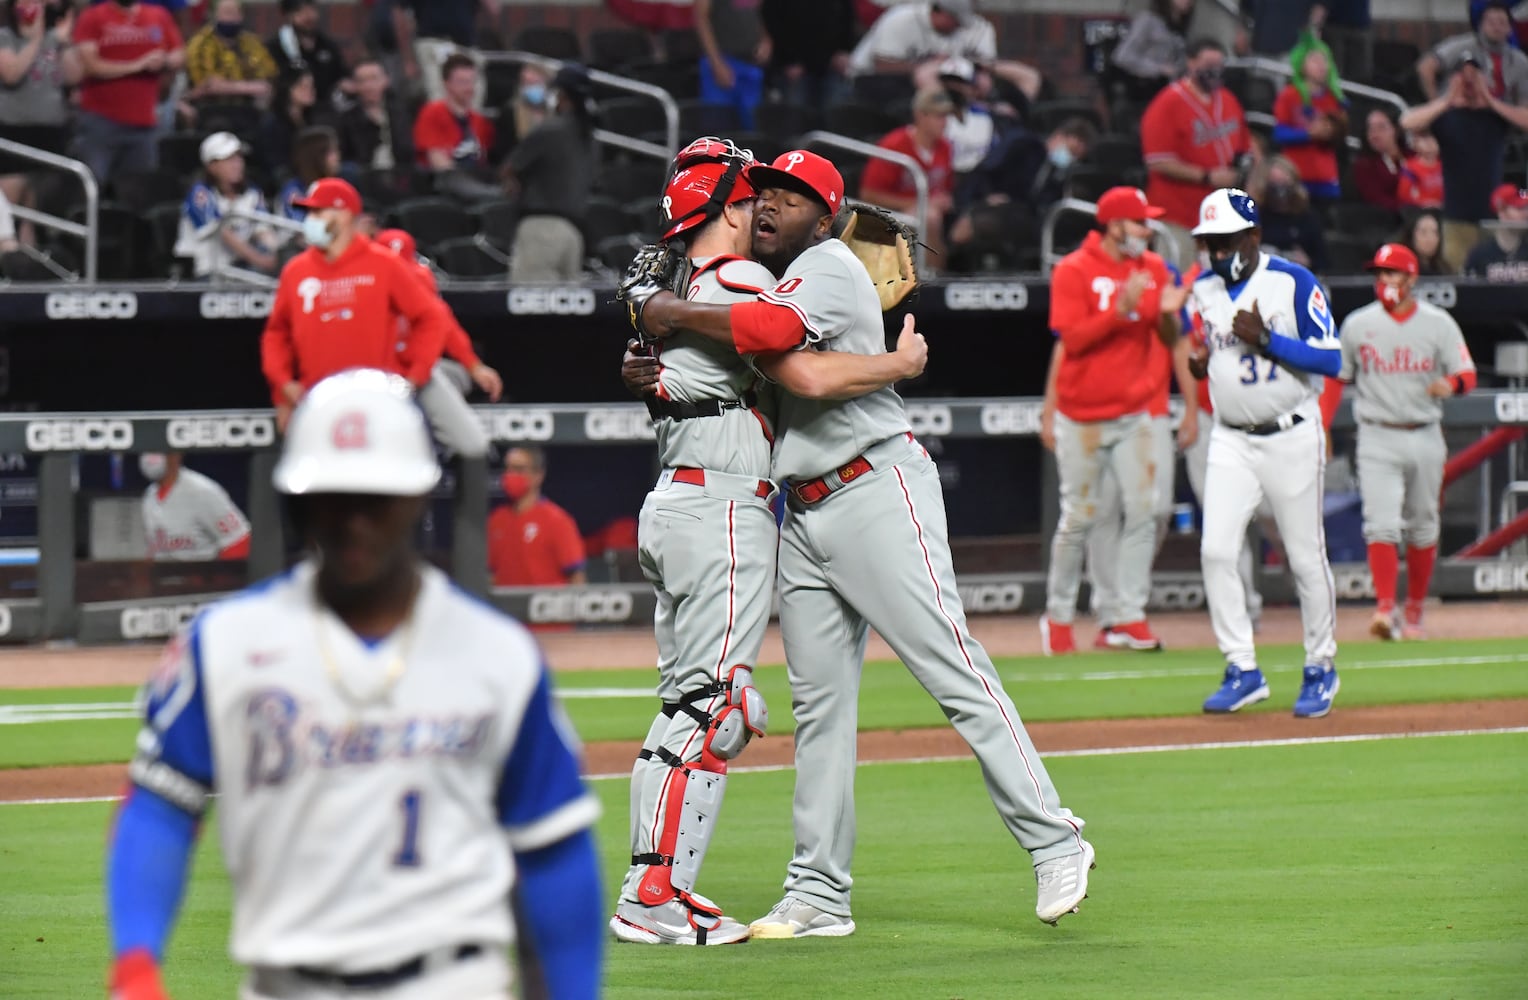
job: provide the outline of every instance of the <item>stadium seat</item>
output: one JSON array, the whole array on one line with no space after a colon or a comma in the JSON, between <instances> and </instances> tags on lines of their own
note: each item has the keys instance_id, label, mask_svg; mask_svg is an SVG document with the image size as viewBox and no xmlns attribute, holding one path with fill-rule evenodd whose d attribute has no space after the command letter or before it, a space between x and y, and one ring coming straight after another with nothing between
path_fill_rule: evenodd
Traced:
<instances>
[{"instance_id":1,"label":"stadium seat","mask_svg":"<svg viewBox=\"0 0 1528 1000\"><path fill-rule=\"evenodd\" d=\"M915 90L910 73L872 73L854 77L852 83L852 99L857 102L884 108L899 107L901 115L910 115L910 106Z\"/></svg>"},{"instance_id":2,"label":"stadium seat","mask_svg":"<svg viewBox=\"0 0 1528 1000\"><path fill-rule=\"evenodd\" d=\"M605 196L594 196L589 199L586 208L584 230L586 240L589 244L597 246L600 242L607 238L632 232L633 221L623 204L618 200ZM648 203L651 213L656 200L649 198Z\"/></svg>"},{"instance_id":3,"label":"stadium seat","mask_svg":"<svg viewBox=\"0 0 1528 1000\"><path fill-rule=\"evenodd\" d=\"M679 102L679 128L681 144L687 142L689 138L702 135L731 136L740 126L737 109L731 106L704 104L698 99Z\"/></svg>"},{"instance_id":4,"label":"stadium seat","mask_svg":"<svg viewBox=\"0 0 1528 1000\"><path fill-rule=\"evenodd\" d=\"M435 247L431 258L437 267L453 278L490 278L503 279L507 276L508 262L495 248L474 237L457 237L444 240Z\"/></svg>"},{"instance_id":5,"label":"stadium seat","mask_svg":"<svg viewBox=\"0 0 1528 1000\"><path fill-rule=\"evenodd\" d=\"M622 204L641 199L654 203L661 195L667 172L667 165L659 161L645 158L622 165L613 165L600 173L596 179L595 190Z\"/></svg>"},{"instance_id":6,"label":"stadium seat","mask_svg":"<svg viewBox=\"0 0 1528 1000\"><path fill-rule=\"evenodd\" d=\"M1384 237L1394 233L1401 223L1397 212L1364 202L1337 202L1327 207L1326 216L1328 229L1334 232L1366 236L1377 233Z\"/></svg>"},{"instance_id":7,"label":"stadium seat","mask_svg":"<svg viewBox=\"0 0 1528 1000\"><path fill-rule=\"evenodd\" d=\"M755 109L755 127L773 139L781 151L793 147L797 138L804 133L823 127L819 109L778 102L764 102Z\"/></svg>"},{"instance_id":8,"label":"stadium seat","mask_svg":"<svg viewBox=\"0 0 1528 1000\"><path fill-rule=\"evenodd\" d=\"M97 222L97 279L104 281L125 281L149 276L141 273L144 262L134 259L142 245L140 232L144 227L140 222L138 210L116 203L103 201L98 205ZM70 221L85 223L85 210L82 206L70 214ZM83 241L66 236L72 249L83 251Z\"/></svg>"},{"instance_id":9,"label":"stadium seat","mask_svg":"<svg viewBox=\"0 0 1528 1000\"><path fill-rule=\"evenodd\" d=\"M823 125L828 131L869 142L876 142L897 127L910 121L910 114L902 119L895 118L877 106L850 102L829 107L825 112Z\"/></svg>"},{"instance_id":10,"label":"stadium seat","mask_svg":"<svg viewBox=\"0 0 1528 1000\"><path fill-rule=\"evenodd\" d=\"M623 135L636 136L644 133L666 130L667 123L662 106L656 101L647 97L615 97L600 101L598 105L598 115L600 126Z\"/></svg>"},{"instance_id":11,"label":"stadium seat","mask_svg":"<svg viewBox=\"0 0 1528 1000\"><path fill-rule=\"evenodd\" d=\"M146 172L124 172L111 175L107 186L113 200L126 205L147 206L169 201L177 201L185 198L189 190L189 185L173 172L165 170Z\"/></svg>"},{"instance_id":12,"label":"stadium seat","mask_svg":"<svg viewBox=\"0 0 1528 1000\"><path fill-rule=\"evenodd\" d=\"M1083 165L1074 168L1068 177L1066 185L1066 193L1068 197L1089 201L1097 201L1100 196L1109 189L1126 183L1123 172L1117 169L1104 166Z\"/></svg>"},{"instance_id":13,"label":"stadium seat","mask_svg":"<svg viewBox=\"0 0 1528 1000\"><path fill-rule=\"evenodd\" d=\"M588 36L590 67L609 70L634 62L650 61L655 57L649 34L636 29L618 28L594 30Z\"/></svg>"},{"instance_id":14,"label":"stadium seat","mask_svg":"<svg viewBox=\"0 0 1528 1000\"><path fill-rule=\"evenodd\" d=\"M178 234L182 208L182 202L166 200L153 205L143 213L143 219L149 234L151 251L155 259L153 268L159 276L171 276L175 265L174 249ZM191 272L187 271L179 277L189 277Z\"/></svg>"},{"instance_id":15,"label":"stadium seat","mask_svg":"<svg viewBox=\"0 0 1528 1000\"><path fill-rule=\"evenodd\" d=\"M202 136L195 132L181 131L160 137L158 144L160 168L171 171L183 179L188 179L198 174L202 169L199 150Z\"/></svg>"},{"instance_id":16,"label":"stadium seat","mask_svg":"<svg viewBox=\"0 0 1528 1000\"><path fill-rule=\"evenodd\" d=\"M469 207L467 212L476 222L476 234L492 240L508 241L512 239L518 216L518 203L509 199L504 199L480 203Z\"/></svg>"},{"instance_id":17,"label":"stadium seat","mask_svg":"<svg viewBox=\"0 0 1528 1000\"><path fill-rule=\"evenodd\" d=\"M1328 265L1324 273L1328 275L1357 275L1363 273L1364 265L1370 261L1385 238L1337 232L1328 230L1325 235L1328 253Z\"/></svg>"},{"instance_id":18,"label":"stadium seat","mask_svg":"<svg viewBox=\"0 0 1528 1000\"><path fill-rule=\"evenodd\" d=\"M1280 87L1267 78L1253 75L1236 67L1228 67L1225 72L1224 80L1225 86L1237 96L1245 111L1257 111L1271 113Z\"/></svg>"},{"instance_id":19,"label":"stadium seat","mask_svg":"<svg viewBox=\"0 0 1528 1000\"><path fill-rule=\"evenodd\" d=\"M1372 53L1374 76L1373 85L1398 93L1410 100L1415 96L1420 96L1414 68L1422 53L1418 46L1409 42L1374 39L1372 43Z\"/></svg>"},{"instance_id":20,"label":"stadium seat","mask_svg":"<svg viewBox=\"0 0 1528 1000\"><path fill-rule=\"evenodd\" d=\"M29 282L55 282L59 280L59 275L36 257L22 250L16 250L0 254L0 277L6 281Z\"/></svg>"},{"instance_id":21,"label":"stadium seat","mask_svg":"<svg viewBox=\"0 0 1528 1000\"><path fill-rule=\"evenodd\" d=\"M437 245L454 238L472 236L476 233L477 222L463 207L453 200L441 197L408 198L397 203L390 213L392 224L412 234L421 250L429 256Z\"/></svg>"},{"instance_id":22,"label":"stadium seat","mask_svg":"<svg viewBox=\"0 0 1528 1000\"><path fill-rule=\"evenodd\" d=\"M1094 221L1091 215L1086 213L1069 211L1061 213L1057 219L1054 231L1053 253L1063 255L1077 249L1093 228Z\"/></svg>"},{"instance_id":23,"label":"stadium seat","mask_svg":"<svg viewBox=\"0 0 1528 1000\"><path fill-rule=\"evenodd\" d=\"M512 46L514 50L532 53L554 59L582 61L584 57L578 35L569 29L546 26L537 26L524 29L516 36Z\"/></svg>"},{"instance_id":24,"label":"stadium seat","mask_svg":"<svg viewBox=\"0 0 1528 1000\"><path fill-rule=\"evenodd\" d=\"M512 63L496 61L486 63L483 68L484 88L483 108L492 109L501 108L513 100L518 90L520 66Z\"/></svg>"},{"instance_id":25,"label":"stadium seat","mask_svg":"<svg viewBox=\"0 0 1528 1000\"><path fill-rule=\"evenodd\" d=\"M366 206L374 212L380 210L384 212L403 199L418 193L414 180L414 171L407 169L384 169L369 168L362 171L356 181L356 187Z\"/></svg>"},{"instance_id":26,"label":"stadium seat","mask_svg":"<svg viewBox=\"0 0 1528 1000\"><path fill-rule=\"evenodd\" d=\"M623 273L637 251L643 244L640 239L629 234L624 234L609 237L595 243L595 255L605 266L618 273Z\"/></svg>"},{"instance_id":27,"label":"stadium seat","mask_svg":"<svg viewBox=\"0 0 1528 1000\"><path fill-rule=\"evenodd\" d=\"M1031 103L1026 119L1026 125L1037 134L1046 135L1067 120L1074 117L1080 117L1088 120L1101 131L1103 126L1103 117L1093 99L1056 99Z\"/></svg>"},{"instance_id":28,"label":"stadium seat","mask_svg":"<svg viewBox=\"0 0 1528 1000\"><path fill-rule=\"evenodd\" d=\"M742 149L751 151L757 161L766 163L770 162L789 147L779 144L770 136L758 131L733 131L727 135Z\"/></svg>"},{"instance_id":29,"label":"stadium seat","mask_svg":"<svg viewBox=\"0 0 1528 1000\"><path fill-rule=\"evenodd\" d=\"M676 64L687 63L698 63L702 55L702 50L697 33L691 29L670 29L662 32L660 36L660 50L666 61Z\"/></svg>"},{"instance_id":30,"label":"stadium seat","mask_svg":"<svg viewBox=\"0 0 1528 1000\"><path fill-rule=\"evenodd\" d=\"M644 60L625 64L617 68L617 74L655 86L667 92L678 101L699 96L699 81L697 64L693 62L673 63L656 60Z\"/></svg>"},{"instance_id":31,"label":"stadium seat","mask_svg":"<svg viewBox=\"0 0 1528 1000\"><path fill-rule=\"evenodd\" d=\"M1138 136L1118 133L1107 133L1100 136L1084 160L1087 164L1119 173L1142 166L1143 162L1140 140Z\"/></svg>"}]
</instances>

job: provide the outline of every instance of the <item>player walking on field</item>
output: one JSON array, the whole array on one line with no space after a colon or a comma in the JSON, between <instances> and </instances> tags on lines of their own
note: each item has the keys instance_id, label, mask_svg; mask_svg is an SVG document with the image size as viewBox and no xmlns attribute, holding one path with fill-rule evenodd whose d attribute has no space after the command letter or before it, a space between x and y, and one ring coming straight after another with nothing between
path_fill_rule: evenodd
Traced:
<instances>
[{"instance_id":1,"label":"player walking on field","mask_svg":"<svg viewBox=\"0 0 1528 1000\"><path fill-rule=\"evenodd\" d=\"M1342 382L1356 384L1357 464L1363 513L1363 528L1377 604L1369 632L1380 638L1423 639L1423 607L1435 563L1439 528L1439 506L1447 451L1441 427L1442 399L1472 391L1476 382L1475 367L1459 326L1447 312L1412 297L1420 267L1413 251L1401 244L1388 244L1380 248L1368 267L1375 272L1376 301L1348 315L1341 328ZM1398 544L1406 544L1407 586L1403 625L1396 622L1396 598L1399 567Z\"/></svg>"},{"instance_id":2,"label":"player walking on field","mask_svg":"<svg viewBox=\"0 0 1528 1000\"><path fill-rule=\"evenodd\" d=\"M874 627L940 705L979 758L990 795L1013 836L1032 854L1038 886L1037 916L1053 924L1084 899L1095 851L1081 836L1083 822L1064 808L989 658L970 634L956 588L937 468L912 436L902 401L889 385L846 400L811 400L788 395L782 400L772 473L791 482L779 554L780 612L796 722L795 856L789 867L782 901L750 927L755 938L840 937L854 932L849 899L855 830L853 788L859 682L869 627ZM843 198L843 179L830 162L806 150L792 150L748 175L760 193L754 228L754 254L781 278L753 301L728 307L687 302L636 276L621 288L639 330L658 337L689 329L748 354L839 353L886 359L881 303L864 264L831 231ZM645 275L640 257L629 275Z\"/></svg>"},{"instance_id":3,"label":"player walking on field","mask_svg":"<svg viewBox=\"0 0 1528 1000\"><path fill-rule=\"evenodd\" d=\"M1050 322L1062 348L1056 375L1055 451L1061 495L1061 515L1053 540L1047 584L1047 610L1040 620L1042 651L1051 656L1077 651L1073 629L1087 537L1098 516L1101 492L1106 472L1117 482L1124 516L1118 548L1117 607L1108 611L1108 645L1149 651L1162 648L1144 616L1157 540L1158 475L1165 449L1171 476L1171 444L1161 447L1166 424L1153 419L1151 407L1164 388L1168 365L1165 351L1177 347L1188 289L1176 283L1161 257L1146 248L1152 233L1145 221L1162 215L1138 188L1120 187L1104 192L1096 206L1097 230L1089 234L1081 248L1064 258L1053 271Z\"/></svg>"},{"instance_id":4,"label":"player walking on field","mask_svg":"<svg viewBox=\"0 0 1528 1000\"><path fill-rule=\"evenodd\" d=\"M1216 420L1210 439L1203 503L1201 560L1212 626L1227 663L1221 687L1202 705L1206 712L1232 712L1269 697L1270 690L1257 662L1238 558L1251 517L1265 497L1282 536L1299 597L1305 640L1305 669L1294 715L1315 718L1328 714L1339 683L1335 666L1335 594L1324 538L1323 493L1326 446L1319 396L1323 376L1335 377L1341 365L1340 345L1326 296L1314 276L1304 267L1261 251L1258 211L1252 198L1238 189L1219 189L1204 199L1193 234L1209 257L1208 269L1192 286L1205 340L1192 357L1195 377L1207 377Z\"/></svg>"},{"instance_id":5,"label":"player walking on field","mask_svg":"<svg viewBox=\"0 0 1528 1000\"><path fill-rule=\"evenodd\" d=\"M572 735L554 704L540 650L522 626L464 595L420 557L413 541L429 494L441 475L425 423L403 378L374 369L339 374L314 386L295 410L274 480L316 553L287 573L206 609L170 647L146 691L145 723L129 773L132 784L109 838L107 890L115 1000L165 1000L159 967L181 897L201 820L217 792L222 852L233 889L231 955L248 969L242 1000L340 1000L344 998L509 1000L513 978L507 952L515 935L510 891L521 893L525 941L553 998L594 998L600 983L603 903L591 830L599 806L583 785Z\"/></svg>"}]
</instances>

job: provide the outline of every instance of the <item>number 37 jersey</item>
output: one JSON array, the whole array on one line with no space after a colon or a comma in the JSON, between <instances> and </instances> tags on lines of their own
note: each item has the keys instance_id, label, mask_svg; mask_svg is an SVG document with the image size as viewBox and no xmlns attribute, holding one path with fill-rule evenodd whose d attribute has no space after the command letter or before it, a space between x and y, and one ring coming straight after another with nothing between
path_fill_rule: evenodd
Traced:
<instances>
[{"instance_id":1,"label":"number 37 jersey","mask_svg":"<svg viewBox=\"0 0 1528 1000\"><path fill-rule=\"evenodd\" d=\"M1264 253L1256 270L1245 280L1228 287L1221 277L1208 271L1193 284L1193 303L1202 321L1205 340L1211 351L1207 378L1215 413L1221 422L1235 426L1266 423L1297 410L1319 395L1323 377L1285 367L1241 340L1233 332L1234 317L1241 310L1258 312L1273 335L1296 338L1317 349L1340 350L1340 342L1327 296L1314 275L1298 264Z\"/></svg>"}]
</instances>

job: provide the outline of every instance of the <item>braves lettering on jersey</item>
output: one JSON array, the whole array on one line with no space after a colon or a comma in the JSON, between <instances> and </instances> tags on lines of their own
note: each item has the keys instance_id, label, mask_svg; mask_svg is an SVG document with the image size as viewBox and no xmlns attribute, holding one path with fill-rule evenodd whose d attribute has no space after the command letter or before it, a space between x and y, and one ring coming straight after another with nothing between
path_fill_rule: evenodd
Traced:
<instances>
[{"instance_id":1,"label":"braves lettering on jersey","mask_svg":"<svg viewBox=\"0 0 1528 1000\"><path fill-rule=\"evenodd\" d=\"M1262 354L1233 334L1232 325L1237 311L1258 309L1271 333L1296 338L1315 348L1336 350L1340 345L1327 296L1312 273L1300 265L1263 253L1253 274L1229 289L1221 277L1208 271L1193 284L1193 295L1203 326L1204 337L1212 352L1209 362L1209 390L1215 413L1222 422L1235 426L1262 424L1292 413L1321 392L1322 376L1296 371Z\"/></svg>"},{"instance_id":2,"label":"braves lettering on jersey","mask_svg":"<svg viewBox=\"0 0 1528 1000\"><path fill-rule=\"evenodd\" d=\"M498 948L514 939L508 901L515 874L512 856L554 844L594 823L600 807L581 782L574 738L553 702L538 648L523 627L454 589L440 571L425 569L411 621L381 642L365 643L315 599L313 564L306 562L282 577L211 607L175 642L147 692L146 724L130 774L135 782L195 814L216 789L223 854L233 886L232 955L241 963L279 968L314 966L337 972L389 969L434 949L474 942Z\"/></svg>"},{"instance_id":3,"label":"braves lettering on jersey","mask_svg":"<svg viewBox=\"0 0 1528 1000\"><path fill-rule=\"evenodd\" d=\"M764 479L770 476L770 454L773 439L771 405L763 407L727 409L718 416L687 420L659 419L655 424L660 463L664 468L693 467ZM661 398L693 403L708 400L740 400L761 381L754 370L730 348L687 331L662 341L657 350L662 366L658 393ZM697 258L686 297L695 302L732 303L752 300L776 279L761 263L739 258Z\"/></svg>"},{"instance_id":4,"label":"braves lettering on jersey","mask_svg":"<svg viewBox=\"0 0 1528 1000\"><path fill-rule=\"evenodd\" d=\"M249 537L250 524L222 487L206 475L181 467L170 490L163 494L161 484L151 484L145 492L142 503L143 524L150 557L158 561L203 561L216 559L225 551Z\"/></svg>"},{"instance_id":5,"label":"braves lettering on jersey","mask_svg":"<svg viewBox=\"0 0 1528 1000\"><path fill-rule=\"evenodd\" d=\"M790 308L807 328L803 349L834 350L866 355L885 353L885 336L879 301L867 271L845 244L834 238L805 249L792 263L780 281L759 295L760 300ZM876 443L911 430L901 397L890 386L848 401L810 401L785 394L781 405L780 422L788 429L775 448L774 478L809 481L845 464Z\"/></svg>"},{"instance_id":6,"label":"braves lettering on jersey","mask_svg":"<svg viewBox=\"0 0 1528 1000\"><path fill-rule=\"evenodd\" d=\"M1414 312L1399 321L1377 301L1351 313L1343 323L1341 334L1343 360L1340 378L1346 382L1356 382L1355 417L1361 421L1397 424L1437 423L1441 420L1443 401L1428 394L1430 383L1476 369L1459 326L1447 312L1433 305L1418 302Z\"/></svg>"}]
</instances>

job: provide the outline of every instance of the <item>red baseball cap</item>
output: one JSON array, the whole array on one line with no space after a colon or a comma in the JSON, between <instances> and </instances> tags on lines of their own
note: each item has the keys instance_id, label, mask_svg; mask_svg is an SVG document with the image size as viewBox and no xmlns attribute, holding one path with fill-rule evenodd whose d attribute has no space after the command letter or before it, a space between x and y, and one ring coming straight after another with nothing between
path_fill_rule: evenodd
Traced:
<instances>
[{"instance_id":1,"label":"red baseball cap","mask_svg":"<svg viewBox=\"0 0 1528 1000\"><path fill-rule=\"evenodd\" d=\"M342 208L358 215L362 210L362 200L355 188L345 180L333 176L315 181L302 198L294 199L292 204L296 207L312 210L319 210L331 208Z\"/></svg>"},{"instance_id":2,"label":"red baseball cap","mask_svg":"<svg viewBox=\"0 0 1528 1000\"><path fill-rule=\"evenodd\" d=\"M826 158L806 150L792 150L780 155L769 165L758 164L748 169L748 180L756 190L774 187L783 187L808 193L822 201L831 213L836 213L843 204L844 182L837 168Z\"/></svg>"},{"instance_id":3,"label":"red baseball cap","mask_svg":"<svg viewBox=\"0 0 1528 1000\"><path fill-rule=\"evenodd\" d=\"M1509 183L1498 186L1493 192L1491 198L1492 211L1499 213L1503 208L1515 208L1528 207L1528 190L1520 189L1515 185Z\"/></svg>"},{"instance_id":4,"label":"red baseball cap","mask_svg":"<svg viewBox=\"0 0 1528 1000\"><path fill-rule=\"evenodd\" d=\"M1388 243L1379 248L1371 262L1364 266L1369 270L1392 270L1415 276L1419 274L1419 262L1413 251L1404 245L1395 243Z\"/></svg>"},{"instance_id":5,"label":"red baseball cap","mask_svg":"<svg viewBox=\"0 0 1528 1000\"><path fill-rule=\"evenodd\" d=\"M1097 200L1095 216L1098 223L1105 223L1117 220L1125 220L1143 222L1149 219L1159 218L1165 214L1165 209L1150 205L1146 193L1139 188L1131 186L1118 186L1105 191Z\"/></svg>"},{"instance_id":6,"label":"red baseball cap","mask_svg":"<svg viewBox=\"0 0 1528 1000\"><path fill-rule=\"evenodd\" d=\"M379 231L374 240L406 260L414 260L417 255L416 241L409 233L401 229L394 228Z\"/></svg>"}]
</instances>

